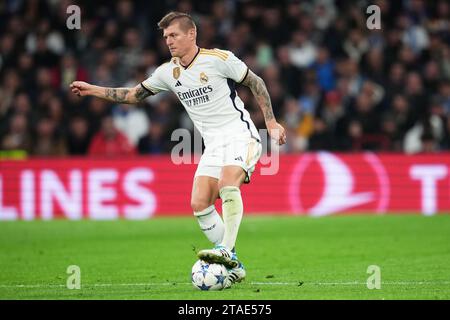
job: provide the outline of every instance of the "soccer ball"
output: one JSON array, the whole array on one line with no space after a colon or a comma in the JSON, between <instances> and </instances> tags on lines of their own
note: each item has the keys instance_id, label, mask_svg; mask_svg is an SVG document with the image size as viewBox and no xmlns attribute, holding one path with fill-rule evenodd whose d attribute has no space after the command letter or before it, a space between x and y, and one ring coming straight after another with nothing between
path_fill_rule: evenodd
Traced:
<instances>
[{"instance_id":1,"label":"soccer ball","mask_svg":"<svg viewBox=\"0 0 450 320\"><path fill-rule=\"evenodd\" d=\"M192 267L191 280L194 288L205 291L210 290L222 290L224 287L224 283L227 276L228 272L225 266L220 264L210 264L202 260L198 260Z\"/></svg>"}]
</instances>

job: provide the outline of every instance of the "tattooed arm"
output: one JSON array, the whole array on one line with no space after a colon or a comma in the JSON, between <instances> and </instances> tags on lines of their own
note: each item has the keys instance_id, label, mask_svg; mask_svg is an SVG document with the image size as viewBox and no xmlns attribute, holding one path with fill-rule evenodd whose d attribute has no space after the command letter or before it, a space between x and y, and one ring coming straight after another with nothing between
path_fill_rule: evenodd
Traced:
<instances>
[{"instance_id":1,"label":"tattooed arm","mask_svg":"<svg viewBox=\"0 0 450 320\"><path fill-rule=\"evenodd\" d=\"M257 101L259 106L262 110L267 128L271 137L278 142L279 145L286 143L286 134L284 128L277 122L273 113L270 97L265 84L263 80L249 69L248 72L244 79L241 83L246 86L249 87Z\"/></svg>"},{"instance_id":2,"label":"tattooed arm","mask_svg":"<svg viewBox=\"0 0 450 320\"><path fill-rule=\"evenodd\" d=\"M70 86L72 92L80 96L93 96L104 99L114 102L123 103L133 104L137 103L141 101L152 94L149 90L147 90L140 84L133 88L108 88L92 85L88 83L80 81L74 81Z\"/></svg>"}]
</instances>

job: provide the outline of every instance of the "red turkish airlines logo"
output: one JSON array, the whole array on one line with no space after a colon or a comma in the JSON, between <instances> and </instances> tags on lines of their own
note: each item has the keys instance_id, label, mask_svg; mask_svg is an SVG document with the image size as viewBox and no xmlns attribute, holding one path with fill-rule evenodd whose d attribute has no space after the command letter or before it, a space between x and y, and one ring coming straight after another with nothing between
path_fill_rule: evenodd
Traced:
<instances>
[{"instance_id":1,"label":"red turkish airlines logo","mask_svg":"<svg viewBox=\"0 0 450 320\"><path fill-rule=\"evenodd\" d=\"M289 195L291 209L297 213L307 213L313 216L324 216L339 212L361 210L367 210L379 212L385 212L388 205L390 192L389 180L384 167L374 153L363 154L359 157L352 156L353 162L346 161L344 157L340 157L328 152L320 152L316 154L307 154L301 157L295 166L291 177Z\"/></svg>"}]
</instances>

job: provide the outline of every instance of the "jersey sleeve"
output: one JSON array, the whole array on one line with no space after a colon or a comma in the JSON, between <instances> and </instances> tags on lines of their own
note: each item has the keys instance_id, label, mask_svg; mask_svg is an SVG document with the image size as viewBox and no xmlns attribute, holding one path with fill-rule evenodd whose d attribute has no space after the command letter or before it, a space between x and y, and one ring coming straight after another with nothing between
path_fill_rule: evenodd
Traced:
<instances>
[{"instance_id":1,"label":"jersey sleeve","mask_svg":"<svg viewBox=\"0 0 450 320\"><path fill-rule=\"evenodd\" d=\"M142 86L153 95L158 93L162 91L167 91L169 90L167 86L164 81L163 76L164 72L163 69L163 65L157 68L147 79L142 82L141 83Z\"/></svg>"},{"instance_id":2,"label":"jersey sleeve","mask_svg":"<svg viewBox=\"0 0 450 320\"><path fill-rule=\"evenodd\" d=\"M221 52L225 53L224 57L227 57L224 59L217 59L218 69L224 77L231 79L238 83L240 83L244 80L248 73L249 69L245 63L234 55L231 51L222 51L221 49L220 53Z\"/></svg>"}]
</instances>

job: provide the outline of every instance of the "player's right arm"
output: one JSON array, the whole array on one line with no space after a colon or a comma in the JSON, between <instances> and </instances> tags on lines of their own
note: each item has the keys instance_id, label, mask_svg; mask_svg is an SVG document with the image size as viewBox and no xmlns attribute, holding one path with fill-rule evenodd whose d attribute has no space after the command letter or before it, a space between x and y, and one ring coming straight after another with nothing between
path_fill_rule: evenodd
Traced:
<instances>
[{"instance_id":1,"label":"player's right arm","mask_svg":"<svg viewBox=\"0 0 450 320\"><path fill-rule=\"evenodd\" d=\"M143 100L147 97L153 94L151 91L145 88L140 84L132 88L111 88L98 86L94 85L81 81L74 81L70 86L73 93L79 96L93 96L113 102L129 104L135 104Z\"/></svg>"}]
</instances>

